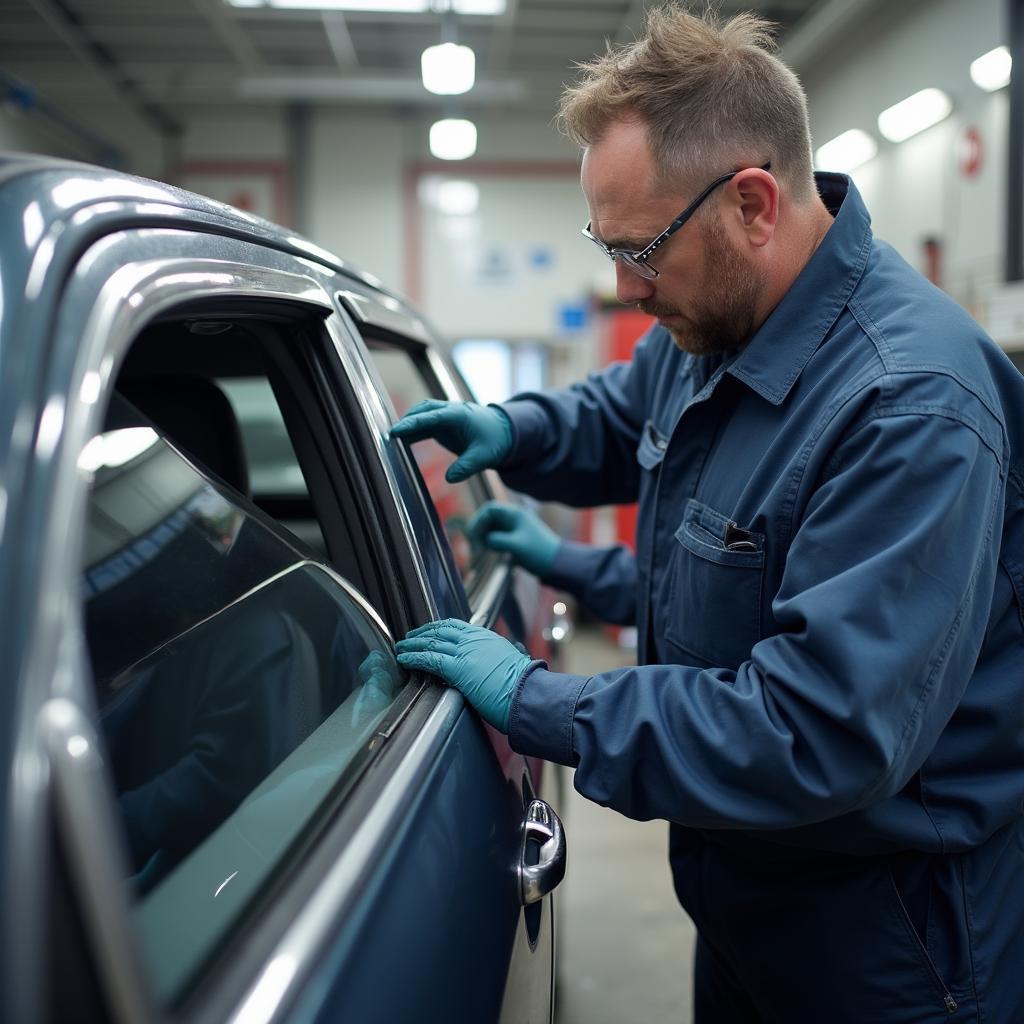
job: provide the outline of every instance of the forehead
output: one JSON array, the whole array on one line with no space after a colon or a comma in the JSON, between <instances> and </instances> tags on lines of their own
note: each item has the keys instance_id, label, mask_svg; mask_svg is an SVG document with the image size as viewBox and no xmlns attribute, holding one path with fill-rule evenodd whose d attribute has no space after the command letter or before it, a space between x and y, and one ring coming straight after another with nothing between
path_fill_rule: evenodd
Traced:
<instances>
[{"instance_id":1,"label":"forehead","mask_svg":"<svg viewBox=\"0 0 1024 1024\"><path fill-rule=\"evenodd\" d=\"M656 191L654 164L643 125L634 121L612 123L601 138L589 146L584 154L581 173L581 183L589 203L616 204L632 201L643 201L653 197Z\"/></svg>"},{"instance_id":2,"label":"forehead","mask_svg":"<svg viewBox=\"0 0 1024 1024\"><path fill-rule=\"evenodd\" d=\"M644 128L635 122L621 122L612 126L601 139L586 149L581 170L581 182L587 202L593 232L612 247L641 248L674 217L684 204L679 196L658 183Z\"/></svg>"}]
</instances>

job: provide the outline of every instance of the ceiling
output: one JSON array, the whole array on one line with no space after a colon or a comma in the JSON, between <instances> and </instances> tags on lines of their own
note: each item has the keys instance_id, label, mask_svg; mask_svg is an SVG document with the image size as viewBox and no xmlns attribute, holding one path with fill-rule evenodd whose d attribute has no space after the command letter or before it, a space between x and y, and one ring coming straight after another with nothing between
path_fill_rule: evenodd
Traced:
<instances>
[{"instance_id":1,"label":"ceiling","mask_svg":"<svg viewBox=\"0 0 1024 1024\"><path fill-rule=\"evenodd\" d=\"M0 87L21 81L55 110L128 101L158 127L172 127L198 106L306 102L405 109L445 109L445 100L424 91L419 76L420 52L441 39L440 14L398 15L234 8L222 0L0 0ZM457 40L474 48L477 56L477 85L458 101L462 109L489 107L511 112L552 112L563 83L573 76L573 63L604 50L606 42L627 42L640 32L646 0L507 0L507 12L498 16L457 16ZM720 0L720 11L753 10L779 24L783 43L812 7L829 5L822 0Z\"/></svg>"}]
</instances>

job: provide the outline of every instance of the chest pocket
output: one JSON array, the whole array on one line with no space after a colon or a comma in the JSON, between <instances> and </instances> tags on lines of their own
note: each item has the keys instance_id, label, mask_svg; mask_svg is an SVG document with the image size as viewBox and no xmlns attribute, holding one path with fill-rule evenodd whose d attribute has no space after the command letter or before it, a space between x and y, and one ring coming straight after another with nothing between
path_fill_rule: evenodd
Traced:
<instances>
[{"instance_id":1,"label":"chest pocket","mask_svg":"<svg viewBox=\"0 0 1024 1024\"><path fill-rule=\"evenodd\" d=\"M669 556L665 637L670 658L675 653L685 663L692 663L692 655L715 667L736 668L750 656L751 648L760 638L760 610L765 558L764 535L743 529L722 514L692 498L687 504L682 522L676 532Z\"/></svg>"}]
</instances>

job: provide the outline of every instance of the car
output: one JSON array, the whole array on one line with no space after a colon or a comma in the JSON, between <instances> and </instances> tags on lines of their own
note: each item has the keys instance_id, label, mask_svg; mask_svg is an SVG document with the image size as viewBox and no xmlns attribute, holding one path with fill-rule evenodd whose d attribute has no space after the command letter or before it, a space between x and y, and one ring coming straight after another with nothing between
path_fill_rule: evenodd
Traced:
<instances>
[{"instance_id":1,"label":"car","mask_svg":"<svg viewBox=\"0 0 1024 1024\"><path fill-rule=\"evenodd\" d=\"M443 478L450 455L428 442L410 446L388 437L396 418L421 398L468 398L468 392L424 319L378 281L282 228L171 186L81 164L9 154L0 163L0 646L2 657L0 876L3 886L0 1018L17 1022L551 1021L554 995L553 891L565 873L566 849L550 766L520 757L449 688L398 668L392 642L418 623L451 615L495 628L536 655L558 662L552 595L493 552L470 548L461 528L483 501L508 498L494 473L451 486Z\"/></svg>"}]
</instances>

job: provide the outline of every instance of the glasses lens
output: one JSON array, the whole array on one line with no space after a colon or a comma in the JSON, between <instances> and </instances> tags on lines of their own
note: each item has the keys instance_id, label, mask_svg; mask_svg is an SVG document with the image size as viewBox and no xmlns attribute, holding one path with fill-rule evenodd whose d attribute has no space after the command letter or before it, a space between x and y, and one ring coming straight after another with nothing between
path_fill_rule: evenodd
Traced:
<instances>
[{"instance_id":1,"label":"glasses lens","mask_svg":"<svg viewBox=\"0 0 1024 1024\"><path fill-rule=\"evenodd\" d=\"M651 267L645 263L639 262L630 254L623 252L617 252L616 255L623 263L628 268L633 272L644 279L651 280L657 278L657 272Z\"/></svg>"}]
</instances>

